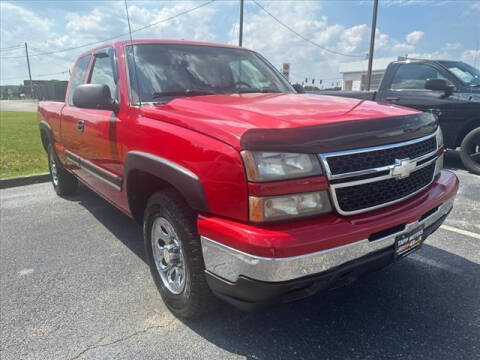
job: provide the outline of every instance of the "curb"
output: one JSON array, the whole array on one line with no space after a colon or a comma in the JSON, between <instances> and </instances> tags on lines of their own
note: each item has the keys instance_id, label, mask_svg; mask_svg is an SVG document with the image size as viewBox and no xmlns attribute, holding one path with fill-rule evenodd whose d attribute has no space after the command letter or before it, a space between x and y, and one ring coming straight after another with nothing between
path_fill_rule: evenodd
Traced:
<instances>
[{"instance_id":1,"label":"curb","mask_svg":"<svg viewBox=\"0 0 480 360\"><path fill-rule=\"evenodd\" d=\"M18 177L4 179L0 179L0 189L4 189L39 183L50 182L50 173L43 173L34 175Z\"/></svg>"}]
</instances>

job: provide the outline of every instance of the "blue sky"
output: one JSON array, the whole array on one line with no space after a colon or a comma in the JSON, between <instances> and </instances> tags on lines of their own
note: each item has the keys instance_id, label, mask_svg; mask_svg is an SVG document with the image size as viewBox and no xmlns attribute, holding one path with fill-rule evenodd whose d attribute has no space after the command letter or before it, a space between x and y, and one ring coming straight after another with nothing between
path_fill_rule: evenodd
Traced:
<instances>
[{"instance_id":1,"label":"blue sky","mask_svg":"<svg viewBox=\"0 0 480 360\"><path fill-rule=\"evenodd\" d=\"M251 0L245 0L244 45L260 52L279 68L283 62L291 62L292 80L300 80L306 77L320 79L339 79L338 67L340 63L358 60L368 52L373 0L280 1L258 0L267 10L285 24L317 44L347 56L329 53L305 41L280 25ZM2 1L0 17L0 83L5 84L17 84L27 77L24 48L8 49L28 42L31 54L60 50L106 39L128 31L123 1L54 0ZM375 55L379 57L403 56L459 59L480 66L480 0L380 0L377 37ZM134 34L135 38L159 38L212 41L226 43L238 43L238 12L239 0L218 0L201 8ZM184 1L140 1L128 0L133 30L198 6L208 0ZM83 47L76 50L48 55L31 57L33 78L44 79L51 78L66 79L73 62L77 55L89 47Z\"/></svg>"}]
</instances>

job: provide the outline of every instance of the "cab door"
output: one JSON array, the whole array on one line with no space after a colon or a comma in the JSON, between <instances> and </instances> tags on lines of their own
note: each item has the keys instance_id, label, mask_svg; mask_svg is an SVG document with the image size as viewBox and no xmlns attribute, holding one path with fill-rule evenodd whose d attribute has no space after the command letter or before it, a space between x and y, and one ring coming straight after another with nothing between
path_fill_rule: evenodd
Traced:
<instances>
[{"instance_id":1,"label":"cab door","mask_svg":"<svg viewBox=\"0 0 480 360\"><path fill-rule=\"evenodd\" d=\"M83 180L108 199L116 203L121 201L120 194L123 170L122 153L118 140L118 129L121 125L121 121L113 110L89 109L81 109L76 115L79 142L82 144L76 148L77 152L70 155L73 161L77 161L82 169L81 175ZM119 96L117 84L118 80L118 71L115 50L111 47L94 52L93 61L87 79L87 83L108 85L112 97L119 102Z\"/></svg>"},{"instance_id":2,"label":"cab door","mask_svg":"<svg viewBox=\"0 0 480 360\"><path fill-rule=\"evenodd\" d=\"M61 157L63 162L67 161L64 155L72 153L75 154L81 153L86 143L86 140L80 125L79 119L82 118L82 114L85 110L74 106L73 101L73 95L77 87L86 82L90 63L91 63L91 53L78 59L74 67L72 75L69 83L69 87L66 96L65 105L62 111L61 124L61 142L66 152L57 152ZM82 171L78 165L70 168L77 176L82 177Z\"/></svg>"},{"instance_id":3,"label":"cab door","mask_svg":"<svg viewBox=\"0 0 480 360\"><path fill-rule=\"evenodd\" d=\"M443 79L456 84L456 80L442 68L431 65L433 64L417 63L399 63L393 70L393 74L390 80L390 84L387 89L381 92L381 98L377 100L399 105L414 108L423 111L430 111L437 115L441 127L445 136L455 132L455 128L458 124L460 114L456 111L460 101L455 92L449 93L445 93L445 91L437 91L425 89L425 84L428 79Z\"/></svg>"}]
</instances>

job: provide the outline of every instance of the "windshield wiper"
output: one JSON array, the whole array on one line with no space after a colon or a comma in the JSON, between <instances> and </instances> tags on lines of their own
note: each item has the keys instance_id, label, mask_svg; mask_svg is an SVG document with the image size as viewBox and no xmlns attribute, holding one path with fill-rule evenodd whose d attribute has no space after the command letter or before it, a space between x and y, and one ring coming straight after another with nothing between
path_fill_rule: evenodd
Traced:
<instances>
[{"instance_id":1,"label":"windshield wiper","mask_svg":"<svg viewBox=\"0 0 480 360\"><path fill-rule=\"evenodd\" d=\"M280 93L281 91L276 89L270 88L247 88L243 89L238 89L235 93L276 93Z\"/></svg>"},{"instance_id":2,"label":"windshield wiper","mask_svg":"<svg viewBox=\"0 0 480 360\"><path fill-rule=\"evenodd\" d=\"M174 91L156 92L152 93L152 99L156 99L164 97L188 96L214 95L218 93L215 92L206 90L186 89L184 90Z\"/></svg>"}]
</instances>

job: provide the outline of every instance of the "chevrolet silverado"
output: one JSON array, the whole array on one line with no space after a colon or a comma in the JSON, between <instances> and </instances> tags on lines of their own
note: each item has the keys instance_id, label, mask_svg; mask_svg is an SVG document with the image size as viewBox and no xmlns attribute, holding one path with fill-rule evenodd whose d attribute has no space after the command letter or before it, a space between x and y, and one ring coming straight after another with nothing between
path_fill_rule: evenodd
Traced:
<instances>
[{"instance_id":1,"label":"chevrolet silverado","mask_svg":"<svg viewBox=\"0 0 480 360\"><path fill-rule=\"evenodd\" d=\"M145 250L153 279L167 307L178 317L192 317L210 310L218 297L244 310L258 309L273 303L292 301L325 289L347 283L366 273L377 270L417 250L428 236L440 226L452 208L459 181L453 173L442 169L444 145L441 132L434 114L371 101L298 93L267 60L254 51L227 45L177 41L136 40L111 43L83 53L76 61L64 102L40 102L38 116L42 142L46 151L54 190L61 196L73 194L79 181L143 226Z\"/></svg>"}]
</instances>

